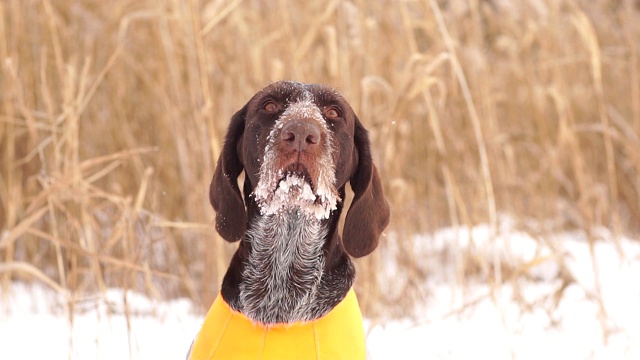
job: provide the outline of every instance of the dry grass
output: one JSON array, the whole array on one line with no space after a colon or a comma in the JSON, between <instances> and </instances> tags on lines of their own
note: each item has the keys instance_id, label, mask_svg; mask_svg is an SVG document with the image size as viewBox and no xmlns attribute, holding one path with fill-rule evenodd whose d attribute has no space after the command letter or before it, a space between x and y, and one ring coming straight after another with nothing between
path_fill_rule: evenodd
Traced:
<instances>
[{"instance_id":1,"label":"dry grass","mask_svg":"<svg viewBox=\"0 0 640 360\"><path fill-rule=\"evenodd\" d=\"M289 79L330 84L341 90L370 130L376 157L394 211L390 231L397 235L400 261L408 277L405 302L421 302L424 274L417 270L412 235L448 226L470 226L485 222L495 229L500 213L515 217L522 228L541 238L548 232L579 229L590 235L596 226L610 227L617 235L640 231L640 10L634 1L435 1L353 1L227 0L97 1L12 0L0 2L0 278L5 290L14 279L40 280L67 295L69 313L82 297L113 285L145 292L154 297L186 296L207 305L216 292L234 246L225 245L213 229L207 190L228 119L255 91L273 80ZM471 276L479 275L494 285L520 276L495 258L488 259L461 252L452 255L461 285ZM391 302L376 279L379 253L359 262L359 289L369 312ZM547 226L527 229L532 219Z\"/></svg>"}]
</instances>

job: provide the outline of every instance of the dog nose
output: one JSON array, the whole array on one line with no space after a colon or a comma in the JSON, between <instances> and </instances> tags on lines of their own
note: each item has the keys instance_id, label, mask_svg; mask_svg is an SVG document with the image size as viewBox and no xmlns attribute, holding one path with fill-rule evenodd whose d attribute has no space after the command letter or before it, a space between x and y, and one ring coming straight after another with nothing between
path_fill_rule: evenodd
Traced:
<instances>
[{"instance_id":1,"label":"dog nose","mask_svg":"<svg viewBox=\"0 0 640 360\"><path fill-rule=\"evenodd\" d=\"M321 137L321 132L319 126L308 120L291 120L284 125L281 131L282 141L292 150L299 151L304 151L313 146L318 145Z\"/></svg>"}]
</instances>

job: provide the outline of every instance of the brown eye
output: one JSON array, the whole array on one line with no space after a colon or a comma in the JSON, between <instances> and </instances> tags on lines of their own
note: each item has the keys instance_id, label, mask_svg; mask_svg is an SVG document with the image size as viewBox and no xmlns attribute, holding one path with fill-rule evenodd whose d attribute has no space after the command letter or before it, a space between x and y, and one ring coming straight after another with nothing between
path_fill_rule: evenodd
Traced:
<instances>
[{"instance_id":1,"label":"brown eye","mask_svg":"<svg viewBox=\"0 0 640 360\"><path fill-rule=\"evenodd\" d=\"M268 112L273 113L278 111L278 106L275 102L271 101L269 101L263 105L263 109Z\"/></svg>"},{"instance_id":2,"label":"brown eye","mask_svg":"<svg viewBox=\"0 0 640 360\"><path fill-rule=\"evenodd\" d=\"M340 112L335 108L328 108L324 113L327 118L333 119L337 118L341 116Z\"/></svg>"}]
</instances>

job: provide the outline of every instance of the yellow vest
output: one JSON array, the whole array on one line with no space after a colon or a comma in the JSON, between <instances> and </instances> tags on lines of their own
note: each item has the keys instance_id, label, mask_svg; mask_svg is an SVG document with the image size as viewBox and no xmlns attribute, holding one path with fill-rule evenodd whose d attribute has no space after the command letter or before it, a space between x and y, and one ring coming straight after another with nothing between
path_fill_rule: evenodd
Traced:
<instances>
[{"instance_id":1,"label":"yellow vest","mask_svg":"<svg viewBox=\"0 0 640 360\"><path fill-rule=\"evenodd\" d=\"M362 360L366 359L365 340L361 314L355 292L351 288L345 298L325 316L310 322L265 326L254 323L244 315L231 309L219 294L207 314L201 329L193 345L189 360L283 360L287 359L304 360L308 359L319 360Z\"/></svg>"}]
</instances>

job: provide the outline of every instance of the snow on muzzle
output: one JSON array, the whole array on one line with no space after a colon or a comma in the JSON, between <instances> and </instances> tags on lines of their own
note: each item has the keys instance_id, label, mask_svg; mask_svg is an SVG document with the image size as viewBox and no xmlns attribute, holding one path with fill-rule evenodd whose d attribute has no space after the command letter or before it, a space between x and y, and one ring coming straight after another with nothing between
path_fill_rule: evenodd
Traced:
<instances>
[{"instance_id":1,"label":"snow on muzzle","mask_svg":"<svg viewBox=\"0 0 640 360\"><path fill-rule=\"evenodd\" d=\"M259 206L262 215L270 215L277 214L297 208L319 220L328 219L331 212L336 209L337 202L341 200L335 185L335 167L333 163L333 139L319 108L312 101L308 95L300 101L291 103L276 122L270 132L263 160L261 164L258 183L252 194ZM323 134L319 152L310 161L306 155L307 163L280 164L285 156L277 145L281 138L281 131L284 125L297 119L309 119L315 122L320 128ZM291 171L292 165L295 170ZM309 171L311 166L313 171Z\"/></svg>"}]
</instances>

